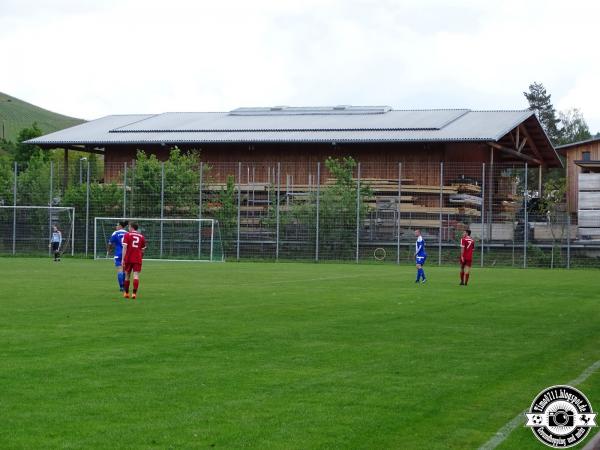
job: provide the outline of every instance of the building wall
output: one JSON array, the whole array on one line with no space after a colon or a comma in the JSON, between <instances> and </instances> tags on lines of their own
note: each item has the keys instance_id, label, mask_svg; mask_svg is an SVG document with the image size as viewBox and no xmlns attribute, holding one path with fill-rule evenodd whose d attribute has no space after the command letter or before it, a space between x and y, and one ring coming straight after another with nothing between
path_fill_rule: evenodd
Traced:
<instances>
[{"instance_id":1,"label":"building wall","mask_svg":"<svg viewBox=\"0 0 600 450\"><path fill-rule=\"evenodd\" d=\"M574 163L574 161L581 160L583 159L583 153L590 151L590 160L600 160L600 141L569 148L566 152L566 158L568 182L569 210L574 213L578 211L578 177L582 170L581 168Z\"/></svg>"},{"instance_id":2,"label":"building wall","mask_svg":"<svg viewBox=\"0 0 600 450\"><path fill-rule=\"evenodd\" d=\"M489 147L483 143L379 144L337 144L223 144L203 145L200 149L201 160L212 164L216 169L213 174L220 181L225 181L227 175L236 174L237 162L254 163L255 179L267 180L268 172L279 162L286 168L285 172L294 177L295 182L306 183L310 175L315 176L317 161L322 163L329 157L338 157L351 156L361 163L361 178L397 179L399 161L405 164L403 170L403 178L413 178L418 176L421 184L439 184L439 163L443 161L447 166L447 174L444 179L455 177L453 169L471 163L489 162L490 152ZM105 148L105 180L117 179L124 163L131 163L135 158L137 146L116 146ZM156 145L143 147L147 154L155 154L159 160L167 160L170 147ZM193 147L178 145L183 150L189 150Z\"/></svg>"}]
</instances>

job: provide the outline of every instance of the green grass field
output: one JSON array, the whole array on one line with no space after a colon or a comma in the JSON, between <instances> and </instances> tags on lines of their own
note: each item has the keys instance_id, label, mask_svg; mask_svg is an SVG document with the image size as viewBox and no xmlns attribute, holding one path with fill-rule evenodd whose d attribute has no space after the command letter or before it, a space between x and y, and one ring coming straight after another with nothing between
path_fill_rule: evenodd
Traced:
<instances>
[{"instance_id":1,"label":"green grass field","mask_svg":"<svg viewBox=\"0 0 600 450\"><path fill-rule=\"evenodd\" d=\"M470 287L459 287L456 268L427 267L428 285L414 285L414 268L390 265L233 263L217 264L146 262L138 301L125 301L119 295L112 265L105 261L0 258L0 424L0 448L108 448L147 449L220 448L301 449L324 448L380 449L469 449L479 447L507 422L528 407L534 396L545 387L570 381L600 358L600 296L598 292L598 271L475 269ZM545 449L526 428L518 427L499 448ZM600 407L600 373L593 373L580 387L597 411Z\"/></svg>"}]
</instances>

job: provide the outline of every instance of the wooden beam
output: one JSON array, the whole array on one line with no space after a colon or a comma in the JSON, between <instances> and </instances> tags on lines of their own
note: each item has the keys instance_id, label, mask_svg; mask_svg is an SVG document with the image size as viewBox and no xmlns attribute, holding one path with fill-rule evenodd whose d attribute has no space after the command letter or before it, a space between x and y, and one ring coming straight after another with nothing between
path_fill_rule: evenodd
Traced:
<instances>
[{"instance_id":1,"label":"wooden beam","mask_svg":"<svg viewBox=\"0 0 600 450\"><path fill-rule=\"evenodd\" d=\"M38 146L44 150L60 150L58 149L76 151L89 153L100 154L104 154L104 148L101 149L85 147L86 146L66 145L61 146L57 145L40 145Z\"/></svg>"},{"instance_id":2,"label":"wooden beam","mask_svg":"<svg viewBox=\"0 0 600 450\"><path fill-rule=\"evenodd\" d=\"M104 147L100 148L96 147L95 148L87 147L87 146L80 150L80 151L97 154L103 154L105 153L105 149Z\"/></svg>"},{"instance_id":3,"label":"wooden beam","mask_svg":"<svg viewBox=\"0 0 600 450\"><path fill-rule=\"evenodd\" d=\"M529 146L532 150L533 152L541 162L540 164L545 167L546 163L545 165L544 159L541 153L535 144L535 142L531 137L529 133L526 129L526 128L519 124L519 128L522 129L522 132L528 140L529 142Z\"/></svg>"},{"instance_id":4,"label":"wooden beam","mask_svg":"<svg viewBox=\"0 0 600 450\"><path fill-rule=\"evenodd\" d=\"M517 158L533 162L539 165L544 165L542 161L538 159L522 153L516 152L518 151L503 146L494 142L487 143L493 148L497 149L507 154L517 157Z\"/></svg>"},{"instance_id":5,"label":"wooden beam","mask_svg":"<svg viewBox=\"0 0 600 450\"><path fill-rule=\"evenodd\" d=\"M528 140L528 139L526 136L521 143L521 145L519 145L517 150L520 154L521 153L526 144Z\"/></svg>"}]
</instances>

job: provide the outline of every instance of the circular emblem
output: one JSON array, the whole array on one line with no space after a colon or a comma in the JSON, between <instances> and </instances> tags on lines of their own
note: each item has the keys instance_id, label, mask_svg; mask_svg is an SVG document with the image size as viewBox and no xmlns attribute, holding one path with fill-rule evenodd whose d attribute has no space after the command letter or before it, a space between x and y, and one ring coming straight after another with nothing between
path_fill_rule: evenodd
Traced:
<instances>
[{"instance_id":1,"label":"circular emblem","mask_svg":"<svg viewBox=\"0 0 600 450\"><path fill-rule=\"evenodd\" d=\"M595 419L596 417L588 400L582 392L568 385L557 385L545 389L536 396L532 403L528 413L526 413L527 421L526 426L530 427L535 437L548 446L555 448L568 448L576 445L586 437L591 427L596 426Z\"/></svg>"}]
</instances>

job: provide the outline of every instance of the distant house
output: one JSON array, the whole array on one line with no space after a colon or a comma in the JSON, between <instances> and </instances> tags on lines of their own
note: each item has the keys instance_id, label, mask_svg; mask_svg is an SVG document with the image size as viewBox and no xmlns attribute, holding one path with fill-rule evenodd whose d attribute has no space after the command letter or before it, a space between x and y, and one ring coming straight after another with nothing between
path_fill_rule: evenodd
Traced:
<instances>
[{"instance_id":1,"label":"distant house","mask_svg":"<svg viewBox=\"0 0 600 450\"><path fill-rule=\"evenodd\" d=\"M561 146L556 149L565 156L567 168L569 204L569 212L577 213L578 233L579 237L586 239L600 239L600 139L599 137Z\"/></svg>"},{"instance_id":2,"label":"distant house","mask_svg":"<svg viewBox=\"0 0 600 450\"><path fill-rule=\"evenodd\" d=\"M578 208L579 174L584 173L600 173L600 137L590 139L557 147L557 151L565 157L567 170L569 199L570 212L576 212Z\"/></svg>"}]
</instances>

